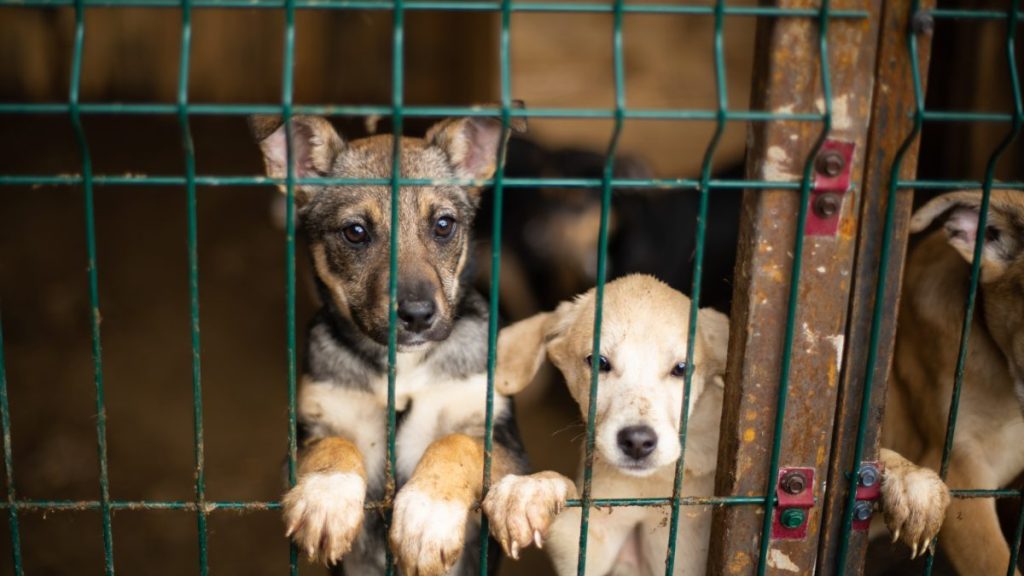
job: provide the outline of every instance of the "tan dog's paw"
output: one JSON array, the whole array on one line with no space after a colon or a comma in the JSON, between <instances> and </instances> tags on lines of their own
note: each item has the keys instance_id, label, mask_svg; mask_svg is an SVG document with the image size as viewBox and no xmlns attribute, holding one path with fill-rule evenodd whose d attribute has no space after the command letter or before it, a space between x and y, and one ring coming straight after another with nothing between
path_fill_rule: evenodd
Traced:
<instances>
[{"instance_id":1,"label":"tan dog's paw","mask_svg":"<svg viewBox=\"0 0 1024 576\"><path fill-rule=\"evenodd\" d=\"M576 496L576 488L571 480L555 472L541 472L529 476L507 475L492 487L481 505L488 517L492 534L501 544L507 555L518 560L519 550L535 543L538 548L542 547L544 538L551 523L564 507L567 499Z\"/></svg>"},{"instance_id":2,"label":"tan dog's paw","mask_svg":"<svg viewBox=\"0 0 1024 576\"><path fill-rule=\"evenodd\" d=\"M391 547L404 576L439 576L448 572L454 565L462 552L469 509L460 501L438 499L410 484L399 491L395 499L390 539Z\"/></svg>"},{"instance_id":3,"label":"tan dog's paw","mask_svg":"<svg viewBox=\"0 0 1024 576\"><path fill-rule=\"evenodd\" d=\"M883 449L879 455L885 466L882 478L881 503L885 523L893 535L893 542L900 540L912 548L912 558L927 551L934 552L932 543L941 528L950 499L949 489L936 472L928 468L918 466L894 452Z\"/></svg>"},{"instance_id":4,"label":"tan dog's paw","mask_svg":"<svg viewBox=\"0 0 1024 576\"><path fill-rule=\"evenodd\" d=\"M312 561L318 561L328 565L336 564L348 552L362 525L366 487L365 481L359 474L334 472L330 473L311 473L304 476L285 496L282 502L286 527L286 536L291 537L300 550L304 550Z\"/></svg>"}]
</instances>

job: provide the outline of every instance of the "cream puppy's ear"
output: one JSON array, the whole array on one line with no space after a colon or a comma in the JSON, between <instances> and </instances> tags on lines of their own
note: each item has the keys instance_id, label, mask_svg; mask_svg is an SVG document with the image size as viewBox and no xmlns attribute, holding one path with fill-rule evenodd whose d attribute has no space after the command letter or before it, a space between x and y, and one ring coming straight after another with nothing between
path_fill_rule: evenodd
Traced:
<instances>
[{"instance_id":1,"label":"cream puppy's ear","mask_svg":"<svg viewBox=\"0 0 1024 576\"><path fill-rule=\"evenodd\" d=\"M723 376L726 371L729 336L729 319L726 315L711 308L703 308L698 313L698 333L702 346L702 356L699 360L698 367L707 375Z\"/></svg>"},{"instance_id":2,"label":"cream puppy's ear","mask_svg":"<svg viewBox=\"0 0 1024 576\"><path fill-rule=\"evenodd\" d=\"M533 379L543 362L546 352L545 331L554 313L540 313L502 329L498 337L495 376L495 388L498 393L505 395L512 395L527 387Z\"/></svg>"},{"instance_id":3,"label":"cream puppy's ear","mask_svg":"<svg viewBox=\"0 0 1024 576\"><path fill-rule=\"evenodd\" d=\"M511 325L501 330L498 337L495 377L495 388L498 393L506 395L516 394L528 386L533 380L548 352L548 345L560 336L571 322L570 313L575 307L573 302L562 302L554 312L540 313Z\"/></svg>"}]
</instances>

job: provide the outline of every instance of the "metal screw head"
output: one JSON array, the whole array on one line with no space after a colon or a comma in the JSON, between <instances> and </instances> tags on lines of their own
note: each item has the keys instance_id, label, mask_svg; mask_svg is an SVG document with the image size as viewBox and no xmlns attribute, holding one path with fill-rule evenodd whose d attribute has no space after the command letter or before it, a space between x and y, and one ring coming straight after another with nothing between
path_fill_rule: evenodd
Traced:
<instances>
[{"instance_id":1,"label":"metal screw head","mask_svg":"<svg viewBox=\"0 0 1024 576\"><path fill-rule=\"evenodd\" d=\"M859 501L855 503L854 512L854 519L858 521L866 521L871 518L873 511L873 503L866 501Z\"/></svg>"},{"instance_id":2,"label":"metal screw head","mask_svg":"<svg viewBox=\"0 0 1024 576\"><path fill-rule=\"evenodd\" d=\"M842 198L837 194L829 192L818 195L813 204L814 214L820 218L830 218L840 211L842 203Z\"/></svg>"},{"instance_id":3,"label":"metal screw head","mask_svg":"<svg viewBox=\"0 0 1024 576\"><path fill-rule=\"evenodd\" d=\"M920 10L913 15L911 21L911 29L916 34L931 34L934 29L934 19L931 13L926 10Z\"/></svg>"},{"instance_id":4,"label":"metal screw head","mask_svg":"<svg viewBox=\"0 0 1024 576\"><path fill-rule=\"evenodd\" d=\"M806 520L806 514L804 510L799 508L789 508L782 511L780 515L780 524L787 529L795 529L803 525Z\"/></svg>"},{"instance_id":5,"label":"metal screw head","mask_svg":"<svg viewBox=\"0 0 1024 576\"><path fill-rule=\"evenodd\" d=\"M816 161L816 168L818 172L831 177L839 176L845 166L845 159L841 153L835 150L830 150L824 152L819 155Z\"/></svg>"},{"instance_id":6,"label":"metal screw head","mask_svg":"<svg viewBox=\"0 0 1024 576\"><path fill-rule=\"evenodd\" d=\"M873 465L865 465L861 467L858 475L858 479L861 486L866 487L871 487L875 485L879 478L879 470Z\"/></svg>"},{"instance_id":7,"label":"metal screw head","mask_svg":"<svg viewBox=\"0 0 1024 576\"><path fill-rule=\"evenodd\" d=\"M788 494L794 495L802 493L807 488L807 480L803 473L796 471L790 471L785 474L781 480L780 483L781 488Z\"/></svg>"}]
</instances>

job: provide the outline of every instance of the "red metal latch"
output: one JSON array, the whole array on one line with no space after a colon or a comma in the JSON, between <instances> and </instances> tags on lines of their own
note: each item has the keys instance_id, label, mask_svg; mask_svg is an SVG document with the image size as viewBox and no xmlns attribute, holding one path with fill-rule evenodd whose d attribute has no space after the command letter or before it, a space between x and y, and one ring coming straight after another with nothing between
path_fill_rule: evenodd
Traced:
<instances>
[{"instance_id":1,"label":"red metal latch","mask_svg":"<svg viewBox=\"0 0 1024 576\"><path fill-rule=\"evenodd\" d=\"M845 196L851 185L851 169L856 143L828 139L824 142L815 161L815 171L805 232L809 236L836 236Z\"/></svg>"},{"instance_id":2,"label":"red metal latch","mask_svg":"<svg viewBox=\"0 0 1024 576\"><path fill-rule=\"evenodd\" d=\"M775 509L773 520L772 539L802 539L806 536L807 530L809 511L815 504L814 489L815 468L788 467L779 469L778 482L776 492L778 503Z\"/></svg>"},{"instance_id":3,"label":"red metal latch","mask_svg":"<svg viewBox=\"0 0 1024 576\"><path fill-rule=\"evenodd\" d=\"M881 468L877 462L863 462L859 469L857 480L856 497L853 518L852 529L858 531L868 531L874 508L874 503L881 497Z\"/></svg>"}]
</instances>

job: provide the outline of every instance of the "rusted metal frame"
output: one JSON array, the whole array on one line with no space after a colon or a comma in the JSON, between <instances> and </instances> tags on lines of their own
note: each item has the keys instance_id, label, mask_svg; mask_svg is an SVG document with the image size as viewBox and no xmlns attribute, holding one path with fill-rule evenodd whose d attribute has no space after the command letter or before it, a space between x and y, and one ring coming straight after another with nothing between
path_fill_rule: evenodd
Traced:
<instances>
[{"instance_id":1,"label":"rusted metal frame","mask_svg":"<svg viewBox=\"0 0 1024 576\"><path fill-rule=\"evenodd\" d=\"M916 106L906 34L912 17L910 0L885 0L880 16L879 51L875 90L863 177L861 213L847 340L826 494L822 504L824 518L817 573L862 574L868 541L866 531L847 532L841 522L849 491L857 486L850 473L860 464L853 462L856 434L863 434L864 458L874 459L878 451L888 375L891 367L898 305L913 196L912 189L895 191L890 242L887 258L883 253L883 233L890 195L891 173L897 152L913 129L913 122L906 112ZM861 430L859 425L867 378L871 325L876 303L877 284L882 265L887 268L877 340L866 426ZM901 179L912 179L916 172L919 141L915 140L903 154L900 169ZM930 37L922 33L919 38L919 67L927 71L930 54ZM934 0L926 0L923 9L934 8ZM840 552L847 538L845 557Z\"/></svg>"},{"instance_id":2,"label":"rusted metal frame","mask_svg":"<svg viewBox=\"0 0 1024 576\"><path fill-rule=\"evenodd\" d=\"M776 482L768 479L773 426L776 415L791 268L800 198L793 190L748 190L743 199L726 390L716 490L717 495L741 496L768 495L775 498ZM844 198L837 235L806 238L801 268L794 347L781 441L781 465L814 467L818 478L826 478L843 345L860 201L859 177ZM759 21L752 109L774 111L823 111L817 29L813 22L777 19ZM829 35L829 59L833 90L833 129L828 138L855 143L853 174L861 174L872 93L877 43L877 18L871 17L860 22L831 21ZM782 121L752 125L747 167L748 177L788 181L801 174L821 130L820 125ZM763 512L743 507L715 510L709 574L751 574L758 569ZM815 565L821 517L819 505L810 510L806 540L771 541L765 561L767 573L810 573ZM865 8L873 15L879 12L881 0L868 0L868 5L852 0L836 0L834 9ZM807 8L817 5L807 0L780 0L772 5ZM811 487L819 501L822 497L820 485Z\"/></svg>"}]
</instances>

